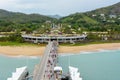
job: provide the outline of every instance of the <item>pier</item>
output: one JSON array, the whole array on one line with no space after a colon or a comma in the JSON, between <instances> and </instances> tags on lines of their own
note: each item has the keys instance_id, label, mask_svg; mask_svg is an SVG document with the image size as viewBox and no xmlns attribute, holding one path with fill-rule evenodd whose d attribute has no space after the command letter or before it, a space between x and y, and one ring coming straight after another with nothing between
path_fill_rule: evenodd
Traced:
<instances>
[{"instance_id":1,"label":"pier","mask_svg":"<svg viewBox=\"0 0 120 80\"><path fill-rule=\"evenodd\" d=\"M57 50L58 44L58 43L54 41L53 42L49 42L47 46L46 47L44 54L39 64L35 66L35 68L33 74L33 80L56 80L55 74L54 71L54 67L56 66L58 61L57 62L58 58L57 60L58 56Z\"/></svg>"},{"instance_id":2,"label":"pier","mask_svg":"<svg viewBox=\"0 0 120 80\"><path fill-rule=\"evenodd\" d=\"M63 72L62 67L58 66L58 51L57 53L58 46L58 42L54 41L50 41L46 47L44 54L41 59L40 61L41 62L36 65L35 66L33 73L34 74L28 75L27 67L17 68L16 67L16 71L17 72L13 73L12 77L7 79L8 80L27 80L32 78L32 80L82 80L81 76L80 78L80 73L78 72L78 68L73 67L69 66L69 73L65 74L63 74Z\"/></svg>"}]
</instances>

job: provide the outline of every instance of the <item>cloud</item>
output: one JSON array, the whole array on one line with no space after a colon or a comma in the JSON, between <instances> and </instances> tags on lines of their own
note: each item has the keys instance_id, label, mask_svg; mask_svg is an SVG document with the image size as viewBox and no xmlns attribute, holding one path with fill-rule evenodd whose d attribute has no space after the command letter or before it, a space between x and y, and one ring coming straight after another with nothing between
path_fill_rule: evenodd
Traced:
<instances>
[{"instance_id":1,"label":"cloud","mask_svg":"<svg viewBox=\"0 0 120 80\"><path fill-rule=\"evenodd\" d=\"M11 7L7 5L13 5L15 2L15 0L0 0L0 7L2 8L7 7Z\"/></svg>"},{"instance_id":2,"label":"cloud","mask_svg":"<svg viewBox=\"0 0 120 80\"><path fill-rule=\"evenodd\" d=\"M20 4L24 4L35 3L39 3L41 1L39 0L17 0L17 3Z\"/></svg>"},{"instance_id":3,"label":"cloud","mask_svg":"<svg viewBox=\"0 0 120 80\"><path fill-rule=\"evenodd\" d=\"M1 9L5 9L7 10L20 12L29 13L38 13L47 15L54 14L66 15L77 12L82 12L91 10L102 7L110 5L120 1L120 0L88 0L90 1L86 0L0 0L0 7Z\"/></svg>"}]
</instances>

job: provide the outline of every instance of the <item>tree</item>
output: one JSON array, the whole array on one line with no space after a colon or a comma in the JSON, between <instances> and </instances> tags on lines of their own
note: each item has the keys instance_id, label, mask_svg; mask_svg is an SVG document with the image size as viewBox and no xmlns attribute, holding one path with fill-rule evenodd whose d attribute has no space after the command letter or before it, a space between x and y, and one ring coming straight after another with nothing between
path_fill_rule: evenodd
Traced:
<instances>
[{"instance_id":1,"label":"tree","mask_svg":"<svg viewBox=\"0 0 120 80\"><path fill-rule=\"evenodd\" d=\"M96 41L97 40L101 40L101 39L97 34L89 33L87 36L88 41L89 40Z\"/></svg>"},{"instance_id":2,"label":"tree","mask_svg":"<svg viewBox=\"0 0 120 80\"><path fill-rule=\"evenodd\" d=\"M24 41L20 33L18 32L17 32L13 34L8 37L8 41L16 42L20 42L20 43L24 42Z\"/></svg>"}]
</instances>

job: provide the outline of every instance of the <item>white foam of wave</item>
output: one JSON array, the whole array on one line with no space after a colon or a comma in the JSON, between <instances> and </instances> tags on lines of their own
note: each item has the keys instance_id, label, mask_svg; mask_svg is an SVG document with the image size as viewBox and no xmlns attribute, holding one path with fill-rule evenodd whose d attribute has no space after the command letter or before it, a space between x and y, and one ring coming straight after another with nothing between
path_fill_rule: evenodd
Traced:
<instances>
[{"instance_id":1,"label":"white foam of wave","mask_svg":"<svg viewBox=\"0 0 120 80\"><path fill-rule=\"evenodd\" d=\"M2 56L13 58L24 58L37 59L41 57L39 56L29 56L21 55L13 56L9 55L11 56L8 55L0 54Z\"/></svg>"},{"instance_id":2,"label":"white foam of wave","mask_svg":"<svg viewBox=\"0 0 120 80\"><path fill-rule=\"evenodd\" d=\"M120 50L120 47L117 49Z\"/></svg>"},{"instance_id":3,"label":"white foam of wave","mask_svg":"<svg viewBox=\"0 0 120 80\"><path fill-rule=\"evenodd\" d=\"M60 53L59 56L64 56L62 57L67 56L71 56L76 54L72 53Z\"/></svg>"},{"instance_id":4,"label":"white foam of wave","mask_svg":"<svg viewBox=\"0 0 120 80\"><path fill-rule=\"evenodd\" d=\"M86 51L82 51L78 53L62 53L59 55L64 57L65 56L71 56L76 55L87 54L91 54L95 53L95 51L91 52Z\"/></svg>"},{"instance_id":5,"label":"white foam of wave","mask_svg":"<svg viewBox=\"0 0 120 80\"><path fill-rule=\"evenodd\" d=\"M78 54L91 54L95 53L95 51L91 52L92 51L82 51Z\"/></svg>"},{"instance_id":6,"label":"white foam of wave","mask_svg":"<svg viewBox=\"0 0 120 80\"><path fill-rule=\"evenodd\" d=\"M119 51L120 49L100 49L97 51L102 52L116 52L116 50Z\"/></svg>"},{"instance_id":7,"label":"white foam of wave","mask_svg":"<svg viewBox=\"0 0 120 80\"><path fill-rule=\"evenodd\" d=\"M36 59L40 58L41 57L35 56L28 56L29 58Z\"/></svg>"},{"instance_id":8,"label":"white foam of wave","mask_svg":"<svg viewBox=\"0 0 120 80\"><path fill-rule=\"evenodd\" d=\"M38 56L27 56L22 55L18 56L13 56L16 58L25 58L36 59L41 58Z\"/></svg>"},{"instance_id":9,"label":"white foam of wave","mask_svg":"<svg viewBox=\"0 0 120 80\"><path fill-rule=\"evenodd\" d=\"M63 56L70 56L74 55L87 54L95 54L101 52L115 52L116 50L120 50L120 48L118 49L99 49L95 51L81 51L78 53L62 53L58 55Z\"/></svg>"},{"instance_id":10,"label":"white foam of wave","mask_svg":"<svg viewBox=\"0 0 120 80\"><path fill-rule=\"evenodd\" d=\"M98 52L110 52L112 50L104 49L98 49Z\"/></svg>"}]
</instances>

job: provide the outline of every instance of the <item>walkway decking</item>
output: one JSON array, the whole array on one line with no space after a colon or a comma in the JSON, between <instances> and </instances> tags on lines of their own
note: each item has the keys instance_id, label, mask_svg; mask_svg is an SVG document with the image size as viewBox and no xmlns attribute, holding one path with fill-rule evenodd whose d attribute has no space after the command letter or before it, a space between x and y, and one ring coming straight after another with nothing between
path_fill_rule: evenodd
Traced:
<instances>
[{"instance_id":1,"label":"walkway decking","mask_svg":"<svg viewBox=\"0 0 120 80\"><path fill-rule=\"evenodd\" d=\"M57 42L56 42L52 41L54 42L49 42L46 48L43 56L40 62L35 68L33 76L33 80L55 80L54 71L54 67L56 66L57 62L57 55L58 57L57 50L57 46L58 46Z\"/></svg>"}]
</instances>

